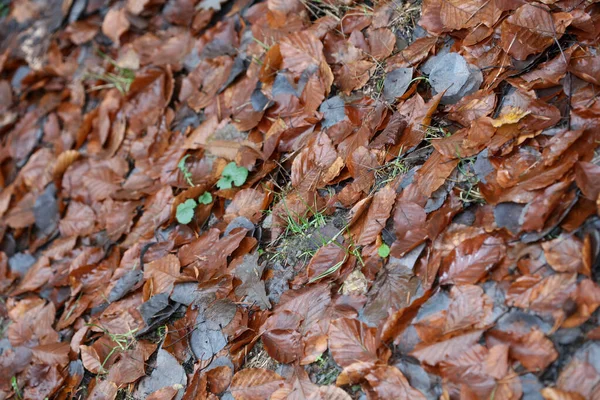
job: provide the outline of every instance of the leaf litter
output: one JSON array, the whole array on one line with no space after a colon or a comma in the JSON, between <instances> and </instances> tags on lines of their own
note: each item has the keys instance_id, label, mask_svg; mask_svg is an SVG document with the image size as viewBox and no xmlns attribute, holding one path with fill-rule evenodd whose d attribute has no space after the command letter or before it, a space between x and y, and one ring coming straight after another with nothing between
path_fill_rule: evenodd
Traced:
<instances>
[{"instance_id":1,"label":"leaf litter","mask_svg":"<svg viewBox=\"0 0 600 400\"><path fill-rule=\"evenodd\" d=\"M600 396L599 306L600 199L598 7L594 3L559 1L526 2L429 0L417 3L388 0L365 4L349 1L181 1L45 2L0 0L0 285L2 292L0 307L0 394L2 398L307 399L582 399Z\"/></svg>"}]
</instances>

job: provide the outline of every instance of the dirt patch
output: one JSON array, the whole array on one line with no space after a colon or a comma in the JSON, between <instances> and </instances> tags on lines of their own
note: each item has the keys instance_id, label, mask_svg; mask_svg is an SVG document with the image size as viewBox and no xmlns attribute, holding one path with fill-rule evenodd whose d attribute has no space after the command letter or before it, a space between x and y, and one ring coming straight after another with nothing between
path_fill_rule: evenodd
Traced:
<instances>
[{"instance_id":1,"label":"dirt patch","mask_svg":"<svg viewBox=\"0 0 600 400\"><path fill-rule=\"evenodd\" d=\"M305 369L313 383L321 386L328 385L335 385L337 378L342 370L335 362L328 351L326 351L313 363L306 366ZM350 386L342 387L353 399L361 399L362 391L359 385Z\"/></svg>"},{"instance_id":2,"label":"dirt patch","mask_svg":"<svg viewBox=\"0 0 600 400\"><path fill-rule=\"evenodd\" d=\"M264 347L262 340L259 339L250 351L246 357L244 363L243 368L261 368L275 371L280 365L279 363L269 356Z\"/></svg>"}]
</instances>

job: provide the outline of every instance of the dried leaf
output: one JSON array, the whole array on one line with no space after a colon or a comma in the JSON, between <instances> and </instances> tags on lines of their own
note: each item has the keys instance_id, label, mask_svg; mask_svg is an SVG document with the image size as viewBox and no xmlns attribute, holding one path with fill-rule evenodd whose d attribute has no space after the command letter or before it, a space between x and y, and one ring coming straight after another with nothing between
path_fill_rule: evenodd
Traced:
<instances>
[{"instance_id":1,"label":"dried leaf","mask_svg":"<svg viewBox=\"0 0 600 400\"><path fill-rule=\"evenodd\" d=\"M329 333L329 348L332 356L339 366L346 367L358 361L365 362L377 362L379 342L376 335L377 330L367 326L356 319L342 318L331 322Z\"/></svg>"},{"instance_id":2,"label":"dried leaf","mask_svg":"<svg viewBox=\"0 0 600 400\"><path fill-rule=\"evenodd\" d=\"M269 396L282 386L284 381L282 377L272 371L259 368L250 368L239 371L235 374L232 380L230 388L231 393L236 400L260 400L271 397Z\"/></svg>"},{"instance_id":3,"label":"dried leaf","mask_svg":"<svg viewBox=\"0 0 600 400\"><path fill-rule=\"evenodd\" d=\"M530 54L541 52L556 41L561 37L572 20L571 14L565 13L551 13L546 7L525 4L520 7L501 24L501 45L504 50L518 60L524 60Z\"/></svg>"},{"instance_id":4,"label":"dried leaf","mask_svg":"<svg viewBox=\"0 0 600 400\"><path fill-rule=\"evenodd\" d=\"M498 238L484 234L465 240L450 252L443 261L442 270L442 274L440 278L440 284L461 284L476 283L486 275L495 265L501 261L505 253L505 246L503 240Z\"/></svg>"}]
</instances>

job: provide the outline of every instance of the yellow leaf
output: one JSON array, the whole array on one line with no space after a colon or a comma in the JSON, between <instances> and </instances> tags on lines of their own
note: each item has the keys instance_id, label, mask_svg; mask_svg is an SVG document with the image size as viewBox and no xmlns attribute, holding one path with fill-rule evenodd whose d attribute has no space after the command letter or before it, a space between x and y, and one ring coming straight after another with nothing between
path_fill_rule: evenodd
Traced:
<instances>
[{"instance_id":1,"label":"yellow leaf","mask_svg":"<svg viewBox=\"0 0 600 400\"><path fill-rule=\"evenodd\" d=\"M496 128L500 127L504 125L513 124L518 122L526 116L532 112L530 110L526 111L519 108L510 106L511 107L507 107L506 111L496 119L492 120L492 126Z\"/></svg>"}]
</instances>

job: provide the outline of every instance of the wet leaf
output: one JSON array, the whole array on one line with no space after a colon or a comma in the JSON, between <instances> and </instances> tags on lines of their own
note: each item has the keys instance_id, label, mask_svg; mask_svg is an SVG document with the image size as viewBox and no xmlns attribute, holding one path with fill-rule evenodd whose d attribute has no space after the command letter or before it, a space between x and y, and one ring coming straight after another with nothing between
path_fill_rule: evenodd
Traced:
<instances>
[{"instance_id":1,"label":"wet leaf","mask_svg":"<svg viewBox=\"0 0 600 400\"><path fill-rule=\"evenodd\" d=\"M359 321L354 319L343 318L332 321L329 333L329 348L332 356L338 365L345 367L350 365L358 361L367 362L376 362L379 358L378 353L379 341L378 341L375 328L371 328Z\"/></svg>"},{"instance_id":2,"label":"wet leaf","mask_svg":"<svg viewBox=\"0 0 600 400\"><path fill-rule=\"evenodd\" d=\"M579 272L583 270L583 254L582 256L583 244L577 237L571 236L564 236L542 243L542 247L547 261L554 270L558 272Z\"/></svg>"},{"instance_id":3,"label":"wet leaf","mask_svg":"<svg viewBox=\"0 0 600 400\"><path fill-rule=\"evenodd\" d=\"M576 288L575 284L576 274L562 273L551 275L543 279L538 276L524 276L516 280L511 286L507 292L506 299L507 304L526 309L528 308L535 312L543 314L548 314L560 310Z\"/></svg>"},{"instance_id":4,"label":"wet leaf","mask_svg":"<svg viewBox=\"0 0 600 400\"><path fill-rule=\"evenodd\" d=\"M495 265L501 261L505 253L505 246L501 239L485 234L483 234L464 241L450 252L450 254L444 259L442 269L442 274L440 278L440 284L446 284L450 283L457 284L476 283L486 275Z\"/></svg>"},{"instance_id":5,"label":"wet leaf","mask_svg":"<svg viewBox=\"0 0 600 400\"><path fill-rule=\"evenodd\" d=\"M423 400L426 398L422 393L410 386L409 382L406 378L396 367L390 366L382 366L374 369L366 375L366 379L375 395L380 399L391 398L402 400L414 399Z\"/></svg>"},{"instance_id":6,"label":"wet leaf","mask_svg":"<svg viewBox=\"0 0 600 400\"><path fill-rule=\"evenodd\" d=\"M446 110L449 113L447 118L458 122L464 126L468 126L474 121L483 116L487 116L494 110L496 102L496 96L494 93L481 90L464 97L457 103L447 107Z\"/></svg>"},{"instance_id":7,"label":"wet leaf","mask_svg":"<svg viewBox=\"0 0 600 400\"><path fill-rule=\"evenodd\" d=\"M463 353L474 345L478 341L482 334L482 331L478 330L449 338L440 338L440 340L436 342L428 344L423 343L418 345L411 354L413 356L421 361L430 365L434 366L442 361L451 359L456 357Z\"/></svg>"},{"instance_id":8,"label":"wet leaf","mask_svg":"<svg viewBox=\"0 0 600 400\"><path fill-rule=\"evenodd\" d=\"M523 60L529 55L535 53L540 52L552 44L561 37L572 20L571 14L565 13L552 13L546 8L542 6L537 7L530 4L525 4L520 7L508 18L501 24L501 45L504 50L518 60Z\"/></svg>"},{"instance_id":9,"label":"wet leaf","mask_svg":"<svg viewBox=\"0 0 600 400\"><path fill-rule=\"evenodd\" d=\"M578 162L575 167L576 181L578 186L586 197L591 200L597 199L600 194L600 186L599 182L600 172L600 166L591 163L583 162Z\"/></svg>"},{"instance_id":10,"label":"wet leaf","mask_svg":"<svg viewBox=\"0 0 600 400\"><path fill-rule=\"evenodd\" d=\"M282 387L284 381L282 377L272 371L259 368L250 368L241 371L235 374L231 383L230 390L235 400L256 400L269 398L273 392Z\"/></svg>"}]
</instances>

